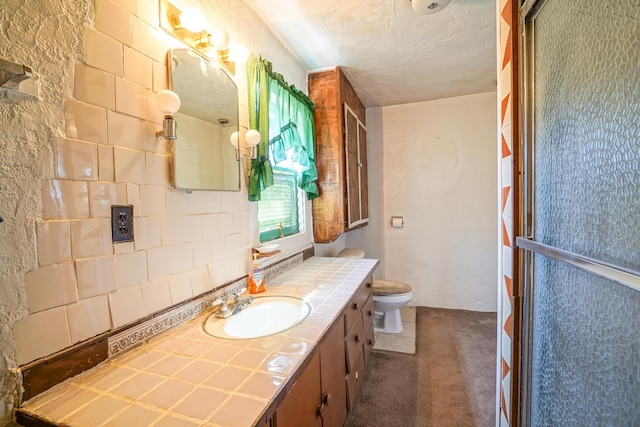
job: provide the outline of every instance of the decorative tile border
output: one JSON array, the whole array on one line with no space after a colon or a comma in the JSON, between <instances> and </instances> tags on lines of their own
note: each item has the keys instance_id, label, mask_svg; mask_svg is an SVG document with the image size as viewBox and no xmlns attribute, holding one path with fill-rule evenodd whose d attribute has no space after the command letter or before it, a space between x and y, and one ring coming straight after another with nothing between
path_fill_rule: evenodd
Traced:
<instances>
[{"instance_id":1,"label":"decorative tile border","mask_svg":"<svg viewBox=\"0 0 640 427\"><path fill-rule=\"evenodd\" d=\"M303 263L304 257L302 252L291 257L273 265L266 268L265 271L265 279L266 283L267 283L280 274L290 269L299 265Z\"/></svg>"},{"instance_id":2,"label":"decorative tile border","mask_svg":"<svg viewBox=\"0 0 640 427\"><path fill-rule=\"evenodd\" d=\"M135 325L108 337L108 357L110 358L144 343L156 335L195 317L215 305L214 302L223 296L228 297L235 295L238 291L247 286L247 278L245 277L222 288L197 298L185 304L175 307L148 320ZM280 274L302 263L304 259L302 252L265 268L265 280L268 282Z\"/></svg>"},{"instance_id":3,"label":"decorative tile border","mask_svg":"<svg viewBox=\"0 0 640 427\"><path fill-rule=\"evenodd\" d=\"M137 324L109 337L108 342L108 357L110 358L118 354L131 349L143 343L154 336L197 316L203 311L213 306L215 301L224 296L229 296L246 286L246 277L227 286L222 289L213 292L181 305L141 323Z\"/></svg>"}]
</instances>

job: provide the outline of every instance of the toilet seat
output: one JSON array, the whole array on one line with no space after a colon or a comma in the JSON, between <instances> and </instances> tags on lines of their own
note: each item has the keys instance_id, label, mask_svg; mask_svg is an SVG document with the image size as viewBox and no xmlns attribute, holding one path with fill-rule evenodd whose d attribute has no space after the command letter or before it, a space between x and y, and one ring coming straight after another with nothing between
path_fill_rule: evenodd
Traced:
<instances>
[{"instance_id":1,"label":"toilet seat","mask_svg":"<svg viewBox=\"0 0 640 427\"><path fill-rule=\"evenodd\" d=\"M379 279L373 279L373 292L374 296L392 296L406 294L411 293L412 287L406 283L393 280Z\"/></svg>"}]
</instances>

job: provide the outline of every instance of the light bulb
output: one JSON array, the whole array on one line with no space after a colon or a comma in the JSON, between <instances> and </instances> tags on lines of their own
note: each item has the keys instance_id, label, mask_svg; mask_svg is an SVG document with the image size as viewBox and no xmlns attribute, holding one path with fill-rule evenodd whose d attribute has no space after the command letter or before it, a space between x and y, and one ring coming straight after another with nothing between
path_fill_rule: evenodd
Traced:
<instances>
[{"instance_id":1,"label":"light bulb","mask_svg":"<svg viewBox=\"0 0 640 427\"><path fill-rule=\"evenodd\" d=\"M228 47L230 39L228 33L223 30L216 30L212 35L212 42L214 47L218 50L224 50Z\"/></svg>"},{"instance_id":2,"label":"light bulb","mask_svg":"<svg viewBox=\"0 0 640 427\"><path fill-rule=\"evenodd\" d=\"M169 90L161 90L156 96L156 100L155 102L158 109L166 116L172 116L179 110L180 106L180 99L178 95L174 92Z\"/></svg>"},{"instance_id":3,"label":"light bulb","mask_svg":"<svg viewBox=\"0 0 640 427\"><path fill-rule=\"evenodd\" d=\"M181 13L180 18L180 22L183 27L190 31L194 33L199 33L204 29L206 20L204 14L198 9L194 7L189 7Z\"/></svg>"},{"instance_id":4,"label":"light bulb","mask_svg":"<svg viewBox=\"0 0 640 427\"><path fill-rule=\"evenodd\" d=\"M245 137L245 141L247 142L247 146L249 147L253 147L259 144L261 139L261 137L260 133L256 130L251 129L246 132Z\"/></svg>"},{"instance_id":5,"label":"light bulb","mask_svg":"<svg viewBox=\"0 0 640 427\"><path fill-rule=\"evenodd\" d=\"M229 62L241 63L245 63L249 56L249 51L244 45L240 44L234 44L229 47Z\"/></svg>"},{"instance_id":6,"label":"light bulb","mask_svg":"<svg viewBox=\"0 0 640 427\"><path fill-rule=\"evenodd\" d=\"M230 143L237 149L238 149L239 139L239 135L237 131L234 131L230 136Z\"/></svg>"}]
</instances>

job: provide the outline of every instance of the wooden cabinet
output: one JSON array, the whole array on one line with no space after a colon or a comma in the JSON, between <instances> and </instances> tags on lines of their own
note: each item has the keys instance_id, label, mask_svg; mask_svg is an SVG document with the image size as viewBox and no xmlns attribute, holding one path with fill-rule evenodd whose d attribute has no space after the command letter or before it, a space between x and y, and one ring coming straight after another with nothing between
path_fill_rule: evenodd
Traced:
<instances>
[{"instance_id":1,"label":"wooden cabinet","mask_svg":"<svg viewBox=\"0 0 640 427\"><path fill-rule=\"evenodd\" d=\"M275 427L323 426L327 427L343 425L346 415L346 398L344 344L344 321L341 317L324 338L319 351L315 353L306 367L277 409L275 417Z\"/></svg>"},{"instance_id":2,"label":"wooden cabinet","mask_svg":"<svg viewBox=\"0 0 640 427\"><path fill-rule=\"evenodd\" d=\"M364 379L366 366L374 343L373 322L372 275L369 275L356 291L345 309L322 339L318 350L311 355L310 359L292 386L279 404L271 421L273 427L325 427L342 426L346 418L347 411L351 409Z\"/></svg>"},{"instance_id":3,"label":"wooden cabinet","mask_svg":"<svg viewBox=\"0 0 640 427\"><path fill-rule=\"evenodd\" d=\"M370 275L356 292L350 301L349 306L345 315L345 335L347 399L348 409L351 410L356 397L361 387L364 378L366 365L374 343L373 325L372 288L372 278Z\"/></svg>"},{"instance_id":4,"label":"wooden cabinet","mask_svg":"<svg viewBox=\"0 0 640 427\"><path fill-rule=\"evenodd\" d=\"M364 226L368 223L368 192L365 108L340 67L331 70L309 74L309 95L315 106L314 115L316 138L316 158L320 196L313 200L313 216L314 238L316 242L325 243L334 241L341 233Z\"/></svg>"}]
</instances>

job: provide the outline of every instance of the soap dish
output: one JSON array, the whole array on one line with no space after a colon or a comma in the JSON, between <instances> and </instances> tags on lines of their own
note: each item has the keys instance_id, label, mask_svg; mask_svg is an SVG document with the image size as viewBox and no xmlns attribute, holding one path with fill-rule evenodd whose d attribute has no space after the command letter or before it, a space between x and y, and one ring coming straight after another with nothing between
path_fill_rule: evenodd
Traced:
<instances>
[{"instance_id":1,"label":"soap dish","mask_svg":"<svg viewBox=\"0 0 640 427\"><path fill-rule=\"evenodd\" d=\"M277 244L267 244L256 247L256 250L261 254L268 254L273 252L277 249L279 245Z\"/></svg>"}]
</instances>

